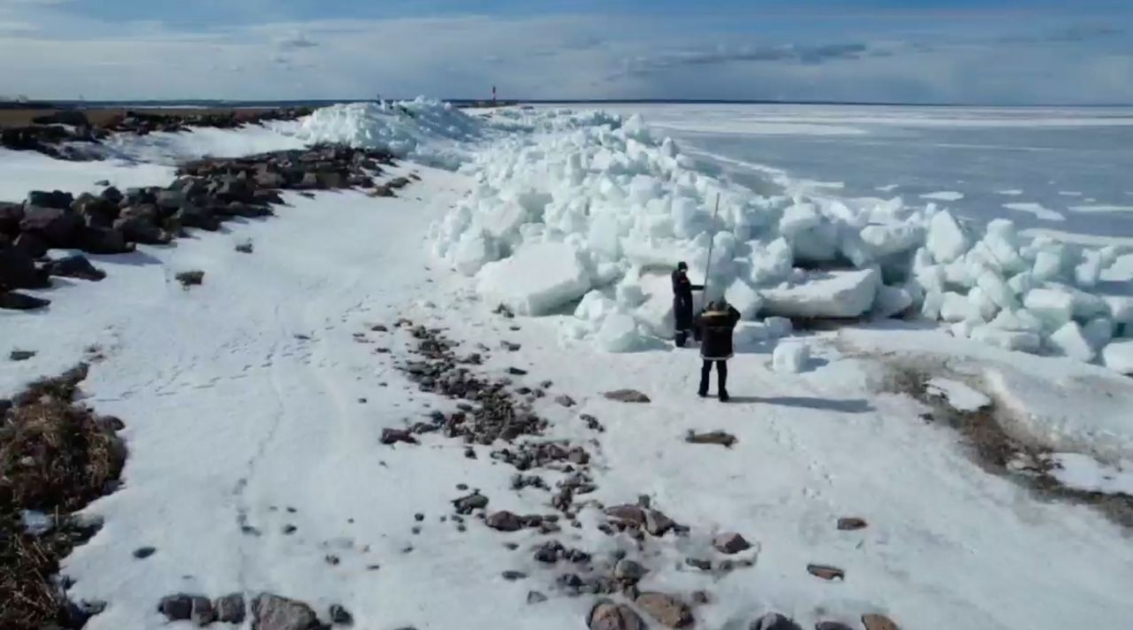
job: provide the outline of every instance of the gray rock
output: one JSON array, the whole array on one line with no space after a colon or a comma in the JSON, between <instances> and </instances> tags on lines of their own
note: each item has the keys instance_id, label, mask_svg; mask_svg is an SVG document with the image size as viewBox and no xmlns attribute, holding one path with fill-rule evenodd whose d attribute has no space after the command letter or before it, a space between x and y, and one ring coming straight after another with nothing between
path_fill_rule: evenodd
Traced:
<instances>
[{"instance_id":1,"label":"gray rock","mask_svg":"<svg viewBox=\"0 0 1133 630\"><path fill-rule=\"evenodd\" d=\"M31 256L21 249L11 247L4 249L0 249L0 289L6 288L13 289L36 289L49 287L51 282L45 270L37 269Z\"/></svg>"},{"instance_id":2,"label":"gray rock","mask_svg":"<svg viewBox=\"0 0 1133 630\"><path fill-rule=\"evenodd\" d=\"M628 505L613 506L604 510L605 514L610 517L627 523L636 526L640 526L645 524L646 518L645 510L637 505Z\"/></svg>"},{"instance_id":3,"label":"gray rock","mask_svg":"<svg viewBox=\"0 0 1133 630\"><path fill-rule=\"evenodd\" d=\"M135 248L133 244L127 242L122 233L109 227L104 228L98 227L88 227L79 238L79 248L88 253L97 254L117 254L133 252Z\"/></svg>"},{"instance_id":4,"label":"gray rock","mask_svg":"<svg viewBox=\"0 0 1133 630\"><path fill-rule=\"evenodd\" d=\"M639 614L626 604L618 604L610 600L599 600L588 614L587 621L589 630L646 630L647 626Z\"/></svg>"},{"instance_id":5,"label":"gray rock","mask_svg":"<svg viewBox=\"0 0 1133 630\"><path fill-rule=\"evenodd\" d=\"M71 211L69 202L66 209L41 207L37 206L25 206L25 215L20 224L21 231L37 234L49 247L64 248L74 247L78 235L85 225L81 216Z\"/></svg>"},{"instance_id":6,"label":"gray rock","mask_svg":"<svg viewBox=\"0 0 1133 630\"><path fill-rule=\"evenodd\" d=\"M712 444L721 445L729 448L737 442L737 438L731 434L721 431L715 431L707 433L698 434L690 430L686 437L686 442L694 444Z\"/></svg>"},{"instance_id":7,"label":"gray rock","mask_svg":"<svg viewBox=\"0 0 1133 630\"><path fill-rule=\"evenodd\" d=\"M802 630L800 626L792 620L778 613L771 612L751 623L748 630Z\"/></svg>"},{"instance_id":8,"label":"gray rock","mask_svg":"<svg viewBox=\"0 0 1133 630\"><path fill-rule=\"evenodd\" d=\"M649 571L639 563L629 559L622 559L615 564L614 573L614 577L619 580L634 582L640 581Z\"/></svg>"},{"instance_id":9,"label":"gray rock","mask_svg":"<svg viewBox=\"0 0 1133 630\"><path fill-rule=\"evenodd\" d=\"M202 229L209 231L215 231L219 229L220 223L211 210L192 204L185 204L172 216L184 227Z\"/></svg>"},{"instance_id":10,"label":"gray rock","mask_svg":"<svg viewBox=\"0 0 1133 630\"><path fill-rule=\"evenodd\" d=\"M459 514L470 514L473 510L486 508L489 502L489 498L477 492L470 495L454 500L453 503L456 509Z\"/></svg>"},{"instance_id":11,"label":"gray rock","mask_svg":"<svg viewBox=\"0 0 1133 630\"><path fill-rule=\"evenodd\" d=\"M23 232L17 236L12 245L13 248L20 251L33 258L37 259L46 255L49 249L49 245L41 235L31 232Z\"/></svg>"},{"instance_id":12,"label":"gray rock","mask_svg":"<svg viewBox=\"0 0 1133 630\"><path fill-rule=\"evenodd\" d=\"M527 598L527 604L533 605L545 602L548 599L546 595L538 591L529 591Z\"/></svg>"},{"instance_id":13,"label":"gray rock","mask_svg":"<svg viewBox=\"0 0 1133 630\"><path fill-rule=\"evenodd\" d=\"M505 532L512 532L520 530L523 526L522 519L513 513L506 511L499 511L488 516L485 522L488 527Z\"/></svg>"},{"instance_id":14,"label":"gray rock","mask_svg":"<svg viewBox=\"0 0 1133 630\"><path fill-rule=\"evenodd\" d=\"M604 395L607 399L627 403L647 403L651 402L650 398L639 391L626 389L622 389L605 393Z\"/></svg>"},{"instance_id":15,"label":"gray rock","mask_svg":"<svg viewBox=\"0 0 1133 630\"><path fill-rule=\"evenodd\" d=\"M139 214L126 216L125 210L122 216L113 223L114 230L120 231L126 241L155 245L168 244L172 239L171 235L156 225L155 220Z\"/></svg>"},{"instance_id":16,"label":"gray rock","mask_svg":"<svg viewBox=\"0 0 1133 630\"><path fill-rule=\"evenodd\" d=\"M751 548L751 546L742 535L734 532L722 533L716 536L713 541L713 546L720 552L729 555L736 554Z\"/></svg>"},{"instance_id":17,"label":"gray rock","mask_svg":"<svg viewBox=\"0 0 1133 630\"><path fill-rule=\"evenodd\" d=\"M210 600L204 597L196 596L192 598L192 607L190 620L198 626L203 627L215 622L217 618L216 612Z\"/></svg>"},{"instance_id":18,"label":"gray rock","mask_svg":"<svg viewBox=\"0 0 1133 630\"><path fill-rule=\"evenodd\" d=\"M106 277L106 273L96 267L83 255L73 255L61 259L55 260L48 264L45 269L50 275L56 276L77 278L92 281L100 281Z\"/></svg>"},{"instance_id":19,"label":"gray rock","mask_svg":"<svg viewBox=\"0 0 1133 630\"><path fill-rule=\"evenodd\" d=\"M264 593L255 597L251 604L253 620L252 630L314 630L319 627L319 621L313 610L306 604L271 594Z\"/></svg>"},{"instance_id":20,"label":"gray rock","mask_svg":"<svg viewBox=\"0 0 1133 630\"><path fill-rule=\"evenodd\" d=\"M24 210L22 204L6 202L0 202L0 233L15 235L19 232L20 224L24 217Z\"/></svg>"},{"instance_id":21,"label":"gray rock","mask_svg":"<svg viewBox=\"0 0 1133 630\"><path fill-rule=\"evenodd\" d=\"M217 615L217 620L223 623L238 624L243 624L246 614L246 609L243 595L239 593L234 593L217 599L214 604Z\"/></svg>"},{"instance_id":22,"label":"gray rock","mask_svg":"<svg viewBox=\"0 0 1133 630\"><path fill-rule=\"evenodd\" d=\"M573 407L576 403L570 396L563 394L565 395L560 395L555 398L555 402L565 407Z\"/></svg>"},{"instance_id":23,"label":"gray rock","mask_svg":"<svg viewBox=\"0 0 1133 630\"><path fill-rule=\"evenodd\" d=\"M653 592L648 592L639 594L634 603L646 612L651 617L664 626L670 628L685 628L693 625L694 619L691 609L688 605L669 595Z\"/></svg>"},{"instance_id":24,"label":"gray rock","mask_svg":"<svg viewBox=\"0 0 1133 630\"><path fill-rule=\"evenodd\" d=\"M863 519L854 517L844 517L839 519L837 525L838 530L845 531L853 531L863 529L868 526L867 522Z\"/></svg>"},{"instance_id":25,"label":"gray rock","mask_svg":"<svg viewBox=\"0 0 1133 630\"><path fill-rule=\"evenodd\" d=\"M145 559L151 557L157 550L151 546L147 546L136 549L132 554L134 558L139 559Z\"/></svg>"},{"instance_id":26,"label":"gray rock","mask_svg":"<svg viewBox=\"0 0 1133 630\"><path fill-rule=\"evenodd\" d=\"M187 195L183 190L171 189L167 189L158 192L155 198L155 203L158 209L165 211L165 214L171 214L177 211L187 200Z\"/></svg>"},{"instance_id":27,"label":"gray rock","mask_svg":"<svg viewBox=\"0 0 1133 630\"><path fill-rule=\"evenodd\" d=\"M158 611L162 614L170 621L190 620L193 607L193 597L185 594L169 595L162 599L158 607Z\"/></svg>"},{"instance_id":28,"label":"gray rock","mask_svg":"<svg viewBox=\"0 0 1133 630\"><path fill-rule=\"evenodd\" d=\"M17 310L33 310L45 307L50 304L50 300L35 297L13 291L0 292L0 309Z\"/></svg>"},{"instance_id":29,"label":"gray rock","mask_svg":"<svg viewBox=\"0 0 1133 630\"><path fill-rule=\"evenodd\" d=\"M660 511L651 509L645 511L646 520L645 525L646 531L651 535L657 537L663 536L676 526L675 522Z\"/></svg>"},{"instance_id":30,"label":"gray rock","mask_svg":"<svg viewBox=\"0 0 1133 630\"><path fill-rule=\"evenodd\" d=\"M330 606L328 613L332 623L336 625L345 626L352 626L354 622L352 615L346 608L339 604L335 604Z\"/></svg>"},{"instance_id":31,"label":"gray rock","mask_svg":"<svg viewBox=\"0 0 1133 630\"><path fill-rule=\"evenodd\" d=\"M64 210L70 209L74 199L71 194L56 190L51 192L43 191L30 191L25 202L25 207L30 206L35 206L43 208L58 209Z\"/></svg>"}]
</instances>

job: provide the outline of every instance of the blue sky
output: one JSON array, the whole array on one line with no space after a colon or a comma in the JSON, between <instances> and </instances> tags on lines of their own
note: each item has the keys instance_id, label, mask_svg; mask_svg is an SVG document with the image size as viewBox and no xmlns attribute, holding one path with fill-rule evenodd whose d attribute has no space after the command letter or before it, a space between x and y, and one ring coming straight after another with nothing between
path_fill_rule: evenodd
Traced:
<instances>
[{"instance_id":1,"label":"blue sky","mask_svg":"<svg viewBox=\"0 0 1133 630\"><path fill-rule=\"evenodd\" d=\"M659 98L826 100L1029 104L1133 103L1133 1L1101 0L511 0L0 0L0 91L43 98L340 98L390 96L480 97L497 84L502 95L523 98Z\"/></svg>"}]
</instances>

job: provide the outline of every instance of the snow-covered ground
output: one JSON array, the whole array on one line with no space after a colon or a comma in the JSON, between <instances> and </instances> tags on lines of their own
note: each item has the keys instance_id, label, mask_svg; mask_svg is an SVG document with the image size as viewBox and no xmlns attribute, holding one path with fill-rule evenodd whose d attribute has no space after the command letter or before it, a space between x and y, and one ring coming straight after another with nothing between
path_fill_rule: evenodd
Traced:
<instances>
[{"instance_id":1,"label":"snow-covered ground","mask_svg":"<svg viewBox=\"0 0 1133 630\"><path fill-rule=\"evenodd\" d=\"M732 239L717 237L713 261L732 302L756 319L766 303L785 313L846 308L869 286L877 293L862 307L898 312L906 297L882 268L792 275L793 285L759 285L756 276L785 277L806 239L790 238L822 225L855 226L878 251L924 246L941 259L966 254L974 241L954 238L955 224L829 185L840 162L813 171L776 163L742 169L718 146L688 137L666 145L637 123L603 131L609 116L513 114L485 127L427 109L431 117L421 129L366 109L335 111L277 130L121 140L119 161L66 165L33 155L0 153L0 198L19 199L32 187L95 191L103 178L120 186L167 183L174 158L254 152L319 140L389 143L432 165L467 164L461 173L406 163L424 178L393 200L354 194L290 195L276 217L95 261L110 274L101 282L59 281L44 312L0 312L0 346L38 351L28 362L0 362L0 397L38 376L58 374L96 344L105 356L83 385L89 405L124 419L130 453L122 489L88 508L105 519L105 529L64 563L76 597L110 602L89 629L169 628L154 606L170 593L276 592L316 605L344 604L360 628L581 628L594 597L567 598L553 587L560 572L532 560L530 546L551 537L600 557L620 548L651 570L640 586L683 596L707 589L713 601L696 609L697 627L739 630L770 609L793 616L806 628L828 619L857 626L861 614L884 612L905 628L1128 627L1133 620L1133 553L1123 529L1096 510L1070 502L1048 503L972 461L952 430L920 421L923 405L883 386L892 358L920 360L938 373L930 388L967 411L991 400L1007 411L1005 431L1056 454L1064 484L1107 492L1128 492L1133 448L1133 382L1108 368L1065 357L1034 356L997 347L1027 344L1030 319L957 336L929 325L877 325L792 337L780 318L747 321L729 372L730 405L695 397L700 359L662 342L668 322L668 279L657 274L681 256L701 275L713 226L704 208L721 191ZM453 403L420 393L394 368L411 340L391 325L400 317L443 328L469 352L479 343L491 349L483 369L502 378L510 366L529 371L515 385L554 382L536 410L552 422L547 437L591 444L596 499L608 505L635 502L640 494L691 531L687 538L648 539L643 547L596 530L596 510L582 510L582 527L551 536L499 533L470 518L465 533L442 521L463 483L490 496L492 510L547 514L549 492L510 489L511 468L491 460L489 446L468 460L462 443L427 434L419 446L380 446L382 428L401 428ZM954 112L945 120L921 109L853 111L674 107L646 112L664 127L708 129L773 154L778 139L823 134L836 154L893 118L952 129L951 119L1023 135L1076 122L1080 129L1130 124L1125 114ZM1133 260L1115 256L1090 290L1065 288L998 292L995 273L972 284L993 302L951 292L978 311L945 302L973 330L980 306L1024 320L1033 309L1035 339L1054 321L1064 354L1097 354L1098 318L1133 318L1133 306L1091 296L1121 293ZM713 557L712 536L737 531L757 547L756 566L714 576L685 565L685 557ZM907 194L909 204L970 202L978 194L941 178ZM687 443L686 432L727 431L739 440L732 448ZM1017 255L1027 242L1005 243L1004 229L981 226L980 243ZM640 390L653 402L630 406L601 396L620 387ZM812 562L845 569L845 581L827 583L807 573ZM1032 202L1030 196L996 196L984 219L1012 216L1003 201ZM185 291L172 278L188 268L205 271L204 284ZM665 217L653 223L634 208L668 198ZM1104 205L1121 203L1085 185L1065 186ZM1004 169L993 190L1031 187ZM838 531L842 516L866 519L865 530ZM1060 230L1078 230L1080 215L1036 197L1067 213ZM738 230L768 238L745 252ZM521 314L513 321L493 313L501 300ZM607 430L589 431L580 414L592 414ZM234 253L234 243L251 238L255 254ZM1104 349L1133 365L1121 342ZM144 561L130 554L144 545L158 550ZM531 590L547 593L549 601L528 605ZM801 194L814 209L788 211ZM569 409L553 402L560 393L579 403ZM768 226L751 223L764 210L774 215ZM507 582L505 570L523 571L527 579Z\"/></svg>"}]
</instances>

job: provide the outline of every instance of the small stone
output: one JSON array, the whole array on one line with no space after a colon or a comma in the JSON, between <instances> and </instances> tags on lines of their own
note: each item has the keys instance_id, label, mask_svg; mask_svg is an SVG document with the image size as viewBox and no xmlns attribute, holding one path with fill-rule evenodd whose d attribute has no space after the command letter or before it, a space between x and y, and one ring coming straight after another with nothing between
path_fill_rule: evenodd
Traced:
<instances>
[{"instance_id":1,"label":"small stone","mask_svg":"<svg viewBox=\"0 0 1133 630\"><path fill-rule=\"evenodd\" d=\"M695 605L705 605L711 603L711 594L703 590L699 590L692 593L692 600Z\"/></svg>"},{"instance_id":2,"label":"small stone","mask_svg":"<svg viewBox=\"0 0 1133 630\"><path fill-rule=\"evenodd\" d=\"M755 621L749 626L749 630L801 630L801 628L797 623L781 614L772 612L767 614Z\"/></svg>"},{"instance_id":3,"label":"small stone","mask_svg":"<svg viewBox=\"0 0 1133 630\"><path fill-rule=\"evenodd\" d=\"M329 554L325 556L325 560L328 564L332 566L336 566L340 564L340 559L337 555Z\"/></svg>"},{"instance_id":4,"label":"small stone","mask_svg":"<svg viewBox=\"0 0 1133 630\"><path fill-rule=\"evenodd\" d=\"M862 616L861 621L867 630L900 630L898 625L885 615L879 614L867 614Z\"/></svg>"},{"instance_id":5,"label":"small stone","mask_svg":"<svg viewBox=\"0 0 1133 630\"><path fill-rule=\"evenodd\" d=\"M604 511L606 515L613 518L630 524L636 526L644 525L646 520L646 513L641 507L633 505L622 505L608 508Z\"/></svg>"},{"instance_id":6,"label":"small stone","mask_svg":"<svg viewBox=\"0 0 1133 630\"><path fill-rule=\"evenodd\" d=\"M662 593L648 592L640 594L634 602L649 615L662 625L669 628L685 628L693 625L694 620L690 607L673 597Z\"/></svg>"},{"instance_id":7,"label":"small stone","mask_svg":"<svg viewBox=\"0 0 1133 630\"><path fill-rule=\"evenodd\" d=\"M217 614L210 600L205 597L196 596L192 598L192 607L190 620L198 626L203 627L211 624L217 620Z\"/></svg>"},{"instance_id":8,"label":"small stone","mask_svg":"<svg viewBox=\"0 0 1133 630\"><path fill-rule=\"evenodd\" d=\"M621 559L615 566L613 575L616 579L631 582L637 582L644 578L648 571L644 566L639 563L629 559Z\"/></svg>"},{"instance_id":9,"label":"small stone","mask_svg":"<svg viewBox=\"0 0 1133 630\"><path fill-rule=\"evenodd\" d=\"M674 521L658 510L646 510L645 514L646 518L645 528L648 533L653 536L658 537L662 537L676 526Z\"/></svg>"},{"instance_id":10,"label":"small stone","mask_svg":"<svg viewBox=\"0 0 1133 630\"><path fill-rule=\"evenodd\" d=\"M709 571L712 569L712 565L709 560L699 559L689 557L691 558L686 558L685 563L689 566L696 568L703 571Z\"/></svg>"},{"instance_id":11,"label":"small stone","mask_svg":"<svg viewBox=\"0 0 1133 630\"><path fill-rule=\"evenodd\" d=\"M526 599L528 605L533 605L545 602L548 599L546 595L538 591L530 591L527 595L527 601Z\"/></svg>"},{"instance_id":12,"label":"small stone","mask_svg":"<svg viewBox=\"0 0 1133 630\"><path fill-rule=\"evenodd\" d=\"M417 439L407 430L389 428L383 429L380 441L385 445L392 445L401 442L411 444L418 444Z\"/></svg>"},{"instance_id":13,"label":"small stone","mask_svg":"<svg viewBox=\"0 0 1133 630\"><path fill-rule=\"evenodd\" d=\"M513 571L509 570L502 573L503 578L508 581L516 581L528 578L526 574L518 571Z\"/></svg>"},{"instance_id":14,"label":"small stone","mask_svg":"<svg viewBox=\"0 0 1133 630\"><path fill-rule=\"evenodd\" d=\"M259 595L253 599L251 605L253 617L252 627L258 630L309 630L318 627L319 621L313 610L305 604L267 593Z\"/></svg>"},{"instance_id":15,"label":"small stone","mask_svg":"<svg viewBox=\"0 0 1133 630\"><path fill-rule=\"evenodd\" d=\"M350 612L345 608L338 604L330 605L329 612L329 617L333 624L343 626L353 626L353 618Z\"/></svg>"},{"instance_id":16,"label":"small stone","mask_svg":"<svg viewBox=\"0 0 1133 630\"><path fill-rule=\"evenodd\" d=\"M587 621L589 630L646 630L647 626L644 621L637 612L627 605L619 604L609 600L598 601L588 614Z\"/></svg>"},{"instance_id":17,"label":"small stone","mask_svg":"<svg viewBox=\"0 0 1133 630\"><path fill-rule=\"evenodd\" d=\"M489 498L476 492L472 494L452 501L458 514L471 514L474 510L486 508L489 503ZM464 490L467 490L467 486L462 484Z\"/></svg>"},{"instance_id":18,"label":"small stone","mask_svg":"<svg viewBox=\"0 0 1133 630\"><path fill-rule=\"evenodd\" d=\"M462 484L456 484L456 489L460 491L466 491L469 489L468 488L467 484L460 483Z\"/></svg>"},{"instance_id":19,"label":"small stone","mask_svg":"<svg viewBox=\"0 0 1133 630\"><path fill-rule=\"evenodd\" d=\"M686 442L694 444L712 444L721 445L729 448L737 442L737 438L731 434L721 431L698 434L690 430L686 437Z\"/></svg>"},{"instance_id":20,"label":"small stone","mask_svg":"<svg viewBox=\"0 0 1133 630\"><path fill-rule=\"evenodd\" d=\"M147 547L149 546L136 549L133 553L133 557L137 559L144 559L148 558L153 555L157 550L153 547Z\"/></svg>"},{"instance_id":21,"label":"small stone","mask_svg":"<svg viewBox=\"0 0 1133 630\"><path fill-rule=\"evenodd\" d=\"M742 535L734 532L718 534L714 539L713 545L717 551L729 555L736 554L751 548L751 546Z\"/></svg>"},{"instance_id":22,"label":"small stone","mask_svg":"<svg viewBox=\"0 0 1133 630\"><path fill-rule=\"evenodd\" d=\"M509 367L507 371L508 374L516 376L522 376L527 374L527 371L519 368L513 367Z\"/></svg>"},{"instance_id":23,"label":"small stone","mask_svg":"<svg viewBox=\"0 0 1133 630\"><path fill-rule=\"evenodd\" d=\"M222 623L238 624L242 624L245 618L246 612L244 599L242 594L234 593L217 599L214 604L217 615L217 620Z\"/></svg>"},{"instance_id":24,"label":"small stone","mask_svg":"<svg viewBox=\"0 0 1133 630\"><path fill-rule=\"evenodd\" d=\"M853 531L866 528L868 525L866 521L860 518L852 517L846 517L838 519L837 528L842 531Z\"/></svg>"},{"instance_id":25,"label":"small stone","mask_svg":"<svg viewBox=\"0 0 1133 630\"><path fill-rule=\"evenodd\" d=\"M845 579L845 572L840 568L824 565L809 564L807 567L808 572L815 576L828 581Z\"/></svg>"},{"instance_id":26,"label":"small stone","mask_svg":"<svg viewBox=\"0 0 1133 630\"><path fill-rule=\"evenodd\" d=\"M573 406L577 403L569 396L564 394L556 397L555 402L564 407L568 408Z\"/></svg>"},{"instance_id":27,"label":"small stone","mask_svg":"<svg viewBox=\"0 0 1133 630\"><path fill-rule=\"evenodd\" d=\"M189 271L177 273L175 278L183 287L187 288L191 286L202 285L205 272L197 270L198 271Z\"/></svg>"},{"instance_id":28,"label":"small stone","mask_svg":"<svg viewBox=\"0 0 1133 630\"><path fill-rule=\"evenodd\" d=\"M417 526L414 526L411 530L413 535L419 535L421 532L421 527Z\"/></svg>"},{"instance_id":29,"label":"small stone","mask_svg":"<svg viewBox=\"0 0 1133 630\"><path fill-rule=\"evenodd\" d=\"M164 597L160 603L158 609L169 621L177 621L188 620L191 618L193 605L193 597L185 594L179 594Z\"/></svg>"},{"instance_id":30,"label":"small stone","mask_svg":"<svg viewBox=\"0 0 1133 630\"><path fill-rule=\"evenodd\" d=\"M17 350L19 349L10 351L9 358L10 360L16 362L28 360L36 355L36 351Z\"/></svg>"},{"instance_id":31,"label":"small stone","mask_svg":"<svg viewBox=\"0 0 1133 630\"><path fill-rule=\"evenodd\" d=\"M514 532L523 528L522 521L517 515L507 511L500 511L494 513L487 518L486 525L491 528L505 532Z\"/></svg>"},{"instance_id":32,"label":"small stone","mask_svg":"<svg viewBox=\"0 0 1133 630\"><path fill-rule=\"evenodd\" d=\"M416 513L414 517L417 522L423 522L425 519L425 515L422 513Z\"/></svg>"},{"instance_id":33,"label":"small stone","mask_svg":"<svg viewBox=\"0 0 1133 630\"><path fill-rule=\"evenodd\" d=\"M647 403L651 402L650 398L639 391L626 389L622 389L604 393L605 398L615 401L627 403Z\"/></svg>"}]
</instances>

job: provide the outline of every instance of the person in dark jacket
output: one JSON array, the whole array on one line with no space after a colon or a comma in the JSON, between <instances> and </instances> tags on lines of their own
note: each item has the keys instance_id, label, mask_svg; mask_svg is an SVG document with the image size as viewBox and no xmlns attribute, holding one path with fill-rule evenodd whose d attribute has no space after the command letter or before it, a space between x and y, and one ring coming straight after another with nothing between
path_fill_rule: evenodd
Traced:
<instances>
[{"instance_id":1,"label":"person in dark jacket","mask_svg":"<svg viewBox=\"0 0 1133 630\"><path fill-rule=\"evenodd\" d=\"M692 291L697 290L703 290L703 285L692 284L687 275L687 264L681 261L672 273L672 285L674 297L673 307L676 333L675 338L675 345L683 348L690 332L694 327L694 314Z\"/></svg>"},{"instance_id":2,"label":"person in dark jacket","mask_svg":"<svg viewBox=\"0 0 1133 630\"><path fill-rule=\"evenodd\" d=\"M730 397L727 391L727 360L733 356L733 332L741 317L740 313L728 304L723 298L710 304L705 312L700 315L697 322L701 332L701 357L703 361L698 395L705 398L708 394L709 379L713 363L716 364L718 380L718 399L726 403Z\"/></svg>"}]
</instances>

